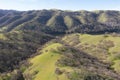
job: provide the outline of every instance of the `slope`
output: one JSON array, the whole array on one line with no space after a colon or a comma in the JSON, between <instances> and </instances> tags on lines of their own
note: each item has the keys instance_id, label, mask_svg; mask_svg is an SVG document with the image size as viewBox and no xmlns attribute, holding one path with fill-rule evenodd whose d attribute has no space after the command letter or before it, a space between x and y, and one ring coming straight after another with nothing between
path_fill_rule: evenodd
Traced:
<instances>
[{"instance_id":1,"label":"slope","mask_svg":"<svg viewBox=\"0 0 120 80\"><path fill-rule=\"evenodd\" d=\"M40 50L38 50L38 55L34 57L29 59L29 62L32 64L25 70L24 75L24 76L26 80L81 80L79 79L84 80L119 80L120 78L118 73L114 72L114 70L110 69L109 63L105 63L101 61L94 56L82 51L70 44L60 40L60 38L59 38L54 41L48 43ZM71 38L66 38L69 39Z\"/></svg>"},{"instance_id":2,"label":"slope","mask_svg":"<svg viewBox=\"0 0 120 80\"><path fill-rule=\"evenodd\" d=\"M67 32L71 33L72 32L89 33L97 33L114 32L119 32L120 28L119 25L120 27L119 21L120 23L120 12L118 11L101 11L103 10L97 11L73 11L75 12L71 11L53 10L42 10L24 11L17 11L5 10L1 10L0 13L1 14L0 19L0 32L8 32L13 31L17 29L18 30L30 30L35 29L33 30L39 29L36 31L40 31L50 33L63 33ZM31 27L30 25L33 23L33 24ZM44 26L46 28L43 30Z\"/></svg>"},{"instance_id":3,"label":"slope","mask_svg":"<svg viewBox=\"0 0 120 80\"><path fill-rule=\"evenodd\" d=\"M119 73L120 69L118 67L119 65L118 64L120 59L119 55L120 57L119 53L120 47L120 35L115 33L111 34L106 34L98 35L82 34L74 34L68 35L63 38L63 42L64 41L68 44L75 47L80 50L82 50L95 57L101 61L105 62L106 63L110 63L111 68L115 70L115 71Z\"/></svg>"},{"instance_id":4,"label":"slope","mask_svg":"<svg viewBox=\"0 0 120 80\"><path fill-rule=\"evenodd\" d=\"M1 73L10 71L14 69L19 67L19 62L24 60L26 59L36 52L37 48L39 47L48 41L54 38L54 37L51 36L43 33L38 32L26 31L19 31L21 32L16 31L14 32L13 32L2 34L1 32L0 37L0 71Z\"/></svg>"},{"instance_id":5,"label":"slope","mask_svg":"<svg viewBox=\"0 0 120 80\"><path fill-rule=\"evenodd\" d=\"M64 75L66 74L61 74L63 75L59 76L56 74L55 73L56 67L57 69L56 63L58 59L61 59L59 58L63 55L59 54L62 53L58 51L58 47L62 47L62 44L58 43L51 43L44 46L46 47L42 49L41 54L31 59L30 60L31 64L32 62L32 66L28 67L30 68L26 70L24 74L27 76L28 74L32 74L32 79L35 80L57 80L59 78L61 80L68 80L66 76Z\"/></svg>"}]
</instances>

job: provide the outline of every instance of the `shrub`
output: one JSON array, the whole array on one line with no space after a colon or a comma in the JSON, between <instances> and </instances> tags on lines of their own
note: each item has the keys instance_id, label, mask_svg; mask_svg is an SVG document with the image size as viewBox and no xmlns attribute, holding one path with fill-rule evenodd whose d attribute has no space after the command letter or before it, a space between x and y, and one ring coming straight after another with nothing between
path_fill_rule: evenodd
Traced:
<instances>
[{"instance_id":1,"label":"shrub","mask_svg":"<svg viewBox=\"0 0 120 80\"><path fill-rule=\"evenodd\" d=\"M56 68L55 73L58 75L60 75L64 72L58 68Z\"/></svg>"},{"instance_id":2,"label":"shrub","mask_svg":"<svg viewBox=\"0 0 120 80\"><path fill-rule=\"evenodd\" d=\"M21 71L17 70L16 69L12 75L10 80L25 80Z\"/></svg>"},{"instance_id":3,"label":"shrub","mask_svg":"<svg viewBox=\"0 0 120 80\"><path fill-rule=\"evenodd\" d=\"M88 71L84 70L79 70L81 71L77 70L79 71L75 71L71 73L70 73L68 78L71 80L114 80L108 77L102 76L98 74Z\"/></svg>"}]
</instances>

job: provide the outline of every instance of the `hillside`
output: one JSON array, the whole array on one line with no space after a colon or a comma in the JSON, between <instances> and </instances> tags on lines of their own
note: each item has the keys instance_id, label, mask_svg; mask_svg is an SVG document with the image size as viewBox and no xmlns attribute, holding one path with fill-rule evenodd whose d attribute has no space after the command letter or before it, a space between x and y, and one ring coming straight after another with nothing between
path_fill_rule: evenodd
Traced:
<instances>
[{"instance_id":1,"label":"hillside","mask_svg":"<svg viewBox=\"0 0 120 80\"><path fill-rule=\"evenodd\" d=\"M98 11L74 11L52 10L38 10L26 11L4 10L0 10L0 80L120 80L120 33L120 11L102 11L104 10Z\"/></svg>"},{"instance_id":2,"label":"hillside","mask_svg":"<svg viewBox=\"0 0 120 80\"><path fill-rule=\"evenodd\" d=\"M47 33L52 33L50 34L57 33L69 33L73 32L90 33L97 33L114 32L119 32L120 28L119 26L120 26L119 22L120 20L120 12L118 11L90 11L92 12L86 11L71 11L53 10L45 10L21 11L4 10L0 10L0 32L9 32L18 30L19 31L24 30L41 31Z\"/></svg>"},{"instance_id":3,"label":"hillside","mask_svg":"<svg viewBox=\"0 0 120 80\"><path fill-rule=\"evenodd\" d=\"M45 48L41 51L42 53L42 54L37 56L32 59L31 60L32 66L28 69L26 70L24 74L25 74L25 78L26 76L28 80L29 79L31 78L35 80L40 80L38 79L45 80L57 80L58 77L56 73L55 75L55 71L57 67L56 65L55 65L58 59L62 56L58 50L57 49L58 47L62 47L62 45L58 43L53 43L51 44L47 44ZM67 78L64 74L59 77L59 78L65 80L67 80ZM31 76L30 78L26 75L31 75Z\"/></svg>"},{"instance_id":4,"label":"hillside","mask_svg":"<svg viewBox=\"0 0 120 80\"><path fill-rule=\"evenodd\" d=\"M118 34L113 33L113 34L96 35L82 34L72 34L64 37L63 40L64 41L68 44L75 47L76 48L85 52L95 57L101 61L106 63L110 63L110 67L115 70L115 71L119 73L120 72L120 68L118 66L120 58L119 57L120 43L119 45L120 41L120 35Z\"/></svg>"},{"instance_id":5,"label":"hillside","mask_svg":"<svg viewBox=\"0 0 120 80\"><path fill-rule=\"evenodd\" d=\"M24 79L27 80L118 80L120 79L119 74L120 76L119 69L119 59L120 61L119 54L119 38L120 40L119 34L114 34L116 33L110 34L92 35L88 34L84 34L74 33L76 34L71 34L63 36L64 37L54 39L48 42L41 47L42 46L38 46L34 56L29 58L27 61L23 62L19 69L14 69L14 71L10 72L6 74L6 73L1 74L0 79L1 80L24 80ZM17 71L19 70L23 71L21 72ZM23 76L23 79L21 79L20 78ZM23 48L26 50L28 49Z\"/></svg>"},{"instance_id":6,"label":"hillside","mask_svg":"<svg viewBox=\"0 0 120 80\"><path fill-rule=\"evenodd\" d=\"M93 54L89 54L82 51L75 47L73 47L67 44L62 41L62 42L58 40L57 39L57 43L56 41L48 43L44 46L42 50L38 50L38 53L42 53L41 54L34 57L28 60L32 63L30 67L29 68L25 70L24 75L25 75L25 79L29 80L118 80L120 79L119 74L119 72L115 72L114 70L118 71L117 69L119 68L115 67L113 68L115 69L110 68L113 66L110 66L111 64L100 60L103 60L98 58L99 57L94 56L94 52ZM88 36L92 36L88 38L88 39L95 36L84 34L86 35L82 35L82 37ZM72 37L73 40L75 35L74 33L72 36L70 34L69 37ZM70 40L71 43L72 41L75 45L75 42ZM102 53L98 53L101 54L102 56ZM83 42L79 43L82 44L82 43ZM107 52L105 55L106 56ZM67 39L69 39L68 37ZM85 49L84 51L86 51ZM115 63L114 65L116 65ZM99 35L98 36L99 38Z\"/></svg>"},{"instance_id":7,"label":"hillside","mask_svg":"<svg viewBox=\"0 0 120 80\"><path fill-rule=\"evenodd\" d=\"M13 70L13 69L18 67L19 62L24 60L28 58L36 52L37 48L41 46L49 40L53 39L53 37L49 35L41 33L34 32L30 31L24 31L22 32L15 32L3 34L1 34L0 43L0 72L5 72Z\"/></svg>"}]
</instances>

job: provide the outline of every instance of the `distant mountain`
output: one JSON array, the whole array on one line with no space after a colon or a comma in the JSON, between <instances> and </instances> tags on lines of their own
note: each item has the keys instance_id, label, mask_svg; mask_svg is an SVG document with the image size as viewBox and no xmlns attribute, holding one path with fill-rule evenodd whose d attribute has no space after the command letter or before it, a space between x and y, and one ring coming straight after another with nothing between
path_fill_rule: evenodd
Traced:
<instances>
[{"instance_id":1,"label":"distant mountain","mask_svg":"<svg viewBox=\"0 0 120 80\"><path fill-rule=\"evenodd\" d=\"M23 11L5 10L0 10L0 32L8 32L18 30L29 30L50 33L63 33L67 32L69 33L73 32L90 33L96 33L113 32L120 32L120 12L118 11L90 11L92 12L86 11L71 11L53 10L39 10L27 11Z\"/></svg>"}]
</instances>

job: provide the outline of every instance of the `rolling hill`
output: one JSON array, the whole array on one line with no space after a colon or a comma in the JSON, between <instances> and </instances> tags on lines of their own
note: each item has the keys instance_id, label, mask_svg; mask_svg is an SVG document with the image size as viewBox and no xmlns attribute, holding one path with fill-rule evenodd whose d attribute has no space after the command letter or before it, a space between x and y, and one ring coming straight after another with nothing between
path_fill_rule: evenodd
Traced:
<instances>
[{"instance_id":1,"label":"rolling hill","mask_svg":"<svg viewBox=\"0 0 120 80\"><path fill-rule=\"evenodd\" d=\"M90 11L92 12L86 11L71 11L53 10L43 10L23 11L5 10L0 10L0 31L3 32L9 32L19 30L25 30L40 31L48 33L69 33L73 32L90 33L97 33L114 32L119 32L120 28L119 30L120 23L119 25L120 17L120 12L118 11Z\"/></svg>"},{"instance_id":2,"label":"rolling hill","mask_svg":"<svg viewBox=\"0 0 120 80\"><path fill-rule=\"evenodd\" d=\"M63 37L62 41L60 41L60 39L55 41L51 41L51 42L44 45L43 49L37 51L41 54L34 57L29 59L29 60L31 64L28 69L25 70L24 74L26 79L29 80L29 79L34 80L120 80L119 73L118 61L116 65L116 63L119 59L117 56L113 59L109 61L110 58L117 54L118 53L112 53L112 48L110 47L109 47L110 52L102 53L96 48L92 47L90 45L95 45L99 44L100 40L112 40L113 37L110 35L106 38L105 39L104 35L96 35L82 34L73 34ZM116 41L120 39L120 38L116 37L114 37L115 42L113 43L117 44L113 48L117 48L115 47L119 45L117 43ZM97 40L94 42L96 43L91 43L96 37ZM96 53L91 49L88 48L93 48L94 50L98 51ZM84 39L86 40L88 39L89 41L84 42L83 38ZM84 48L82 48L88 46L89 44L90 47L89 47L85 49ZM78 43L76 43L76 40L79 40ZM81 45L82 47L78 46L79 45ZM86 37L87 35L87 39L85 39ZM97 39L98 37L101 39ZM107 46L108 47L106 43L105 46ZM78 39L74 38L77 37ZM105 50L100 50L103 51ZM85 45L86 43L87 45ZM104 47L103 49L105 49ZM110 53L111 51L111 55ZM31 76L28 76L29 75Z\"/></svg>"},{"instance_id":3,"label":"rolling hill","mask_svg":"<svg viewBox=\"0 0 120 80\"><path fill-rule=\"evenodd\" d=\"M111 10L105 11L102 10L98 11L74 11L52 10L37 10L25 11L5 10L0 10L0 80L120 80L120 43L120 11L109 11Z\"/></svg>"}]
</instances>

